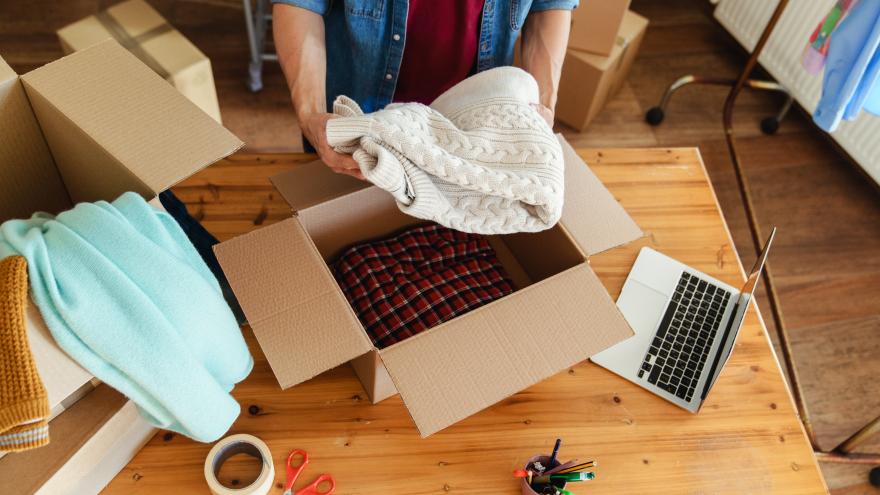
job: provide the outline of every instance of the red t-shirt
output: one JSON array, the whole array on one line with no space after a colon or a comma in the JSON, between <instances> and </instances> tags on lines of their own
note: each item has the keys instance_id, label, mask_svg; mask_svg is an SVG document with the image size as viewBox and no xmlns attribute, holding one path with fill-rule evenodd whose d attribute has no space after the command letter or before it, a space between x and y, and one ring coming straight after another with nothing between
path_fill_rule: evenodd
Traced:
<instances>
[{"instance_id":1,"label":"red t-shirt","mask_svg":"<svg viewBox=\"0 0 880 495\"><path fill-rule=\"evenodd\" d=\"M479 37L479 29L484 0L409 0L409 6L404 51L393 102L417 102L428 104L445 91L471 74L476 62Z\"/></svg>"}]
</instances>

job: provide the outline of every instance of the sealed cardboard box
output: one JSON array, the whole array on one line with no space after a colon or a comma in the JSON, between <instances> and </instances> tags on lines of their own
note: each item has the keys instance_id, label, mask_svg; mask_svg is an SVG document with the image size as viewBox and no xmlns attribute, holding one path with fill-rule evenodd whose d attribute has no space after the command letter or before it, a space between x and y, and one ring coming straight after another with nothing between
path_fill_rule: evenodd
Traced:
<instances>
[{"instance_id":1,"label":"sealed cardboard box","mask_svg":"<svg viewBox=\"0 0 880 495\"><path fill-rule=\"evenodd\" d=\"M91 46L112 37L154 71L173 85L185 96L218 122L221 118L210 60L194 45L172 26L155 10L143 0L129 0L113 6L104 11L69 25L56 31L64 52L68 54Z\"/></svg>"},{"instance_id":2,"label":"sealed cardboard box","mask_svg":"<svg viewBox=\"0 0 880 495\"><path fill-rule=\"evenodd\" d=\"M0 177L0 223L12 218L26 218L38 210L57 214L82 201L113 200L125 191L136 191L147 199L243 146L241 142L114 41L108 40L19 76L0 57ZM40 376L46 386L53 415L62 413L50 422L50 445L66 441L55 433L56 422L75 408L88 417L99 415L106 402L91 398L94 378L57 347L35 305L29 304L26 319L29 342ZM155 430L138 418L133 402L123 401L124 416L114 423L111 441L132 444ZM86 473L119 465L119 455L111 462L94 455L75 456L71 453L69 459L78 459L75 472ZM45 462L39 478L46 482L55 474ZM1 463L11 462L22 454L9 454L0 459ZM114 418L116 411L103 417ZM47 493L62 493L51 488ZM42 453L46 446L32 452Z\"/></svg>"},{"instance_id":3,"label":"sealed cardboard box","mask_svg":"<svg viewBox=\"0 0 880 495\"><path fill-rule=\"evenodd\" d=\"M367 183L334 173L318 161L275 176L272 182L294 211L291 218L225 242L214 249L282 389L291 387L336 366L350 361L374 403L399 392L422 437L428 436L548 377L632 335L632 331L588 264L589 256L640 237L642 232L564 140L566 202L560 223L545 232L487 237L517 289L511 294L381 350L375 347L327 267L343 249L355 243L380 238L424 221L403 214L388 193Z\"/></svg>"},{"instance_id":4,"label":"sealed cardboard box","mask_svg":"<svg viewBox=\"0 0 880 495\"><path fill-rule=\"evenodd\" d=\"M604 106L607 101L615 95L625 81L634 60L648 24L646 19L632 12L627 12L621 25L617 41L610 55L606 57L573 50L567 50L560 80L555 117L560 121L582 132Z\"/></svg>"},{"instance_id":5,"label":"sealed cardboard box","mask_svg":"<svg viewBox=\"0 0 880 495\"><path fill-rule=\"evenodd\" d=\"M572 22L568 45L570 49L580 50L604 56L610 55L616 43L620 26L629 7L631 0L581 0L579 6L572 11Z\"/></svg>"}]
</instances>

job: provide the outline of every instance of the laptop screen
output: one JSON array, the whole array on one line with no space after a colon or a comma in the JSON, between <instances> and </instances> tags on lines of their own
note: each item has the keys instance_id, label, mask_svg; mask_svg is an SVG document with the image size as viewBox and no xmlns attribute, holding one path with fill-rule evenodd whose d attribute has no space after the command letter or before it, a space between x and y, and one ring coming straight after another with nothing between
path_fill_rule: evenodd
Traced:
<instances>
[{"instance_id":1,"label":"laptop screen","mask_svg":"<svg viewBox=\"0 0 880 495\"><path fill-rule=\"evenodd\" d=\"M755 290L766 261L770 247L775 236L776 229L774 226L748 277L741 290L739 298L727 327L723 336L719 353L716 357L711 378L707 381L702 394L704 399L730 357L734 343L744 320L750 300Z\"/></svg>"},{"instance_id":2,"label":"laptop screen","mask_svg":"<svg viewBox=\"0 0 880 495\"><path fill-rule=\"evenodd\" d=\"M769 251L770 246L775 236L776 228L774 227L771 232L769 237L766 242L751 271L749 274L747 279L741 290L740 303L747 303L750 298L757 287L757 283L763 270Z\"/></svg>"}]
</instances>

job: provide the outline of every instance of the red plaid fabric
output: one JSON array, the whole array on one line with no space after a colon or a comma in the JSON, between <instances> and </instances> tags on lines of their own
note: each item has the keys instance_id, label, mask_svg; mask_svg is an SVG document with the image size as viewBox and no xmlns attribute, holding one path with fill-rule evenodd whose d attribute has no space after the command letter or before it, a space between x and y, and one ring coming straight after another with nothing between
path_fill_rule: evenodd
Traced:
<instances>
[{"instance_id":1,"label":"red plaid fabric","mask_svg":"<svg viewBox=\"0 0 880 495\"><path fill-rule=\"evenodd\" d=\"M376 346L381 349L513 292L513 286L490 245L483 236L455 231L435 224L412 228L388 239L356 245L346 250L332 267L335 278Z\"/></svg>"}]
</instances>

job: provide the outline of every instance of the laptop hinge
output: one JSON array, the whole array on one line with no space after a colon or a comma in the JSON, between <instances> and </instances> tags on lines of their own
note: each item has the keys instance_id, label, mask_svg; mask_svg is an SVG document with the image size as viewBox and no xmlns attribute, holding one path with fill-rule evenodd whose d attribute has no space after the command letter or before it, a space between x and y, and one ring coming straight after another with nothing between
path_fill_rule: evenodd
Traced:
<instances>
[{"instance_id":1,"label":"laptop hinge","mask_svg":"<svg viewBox=\"0 0 880 495\"><path fill-rule=\"evenodd\" d=\"M701 401L705 399L709 390L716 380L715 374L720 371L716 369L718 368L722 354L728 340L736 318L741 301L738 300L732 309L731 316L726 327L711 367L709 374L709 378L704 386L701 396Z\"/></svg>"}]
</instances>

